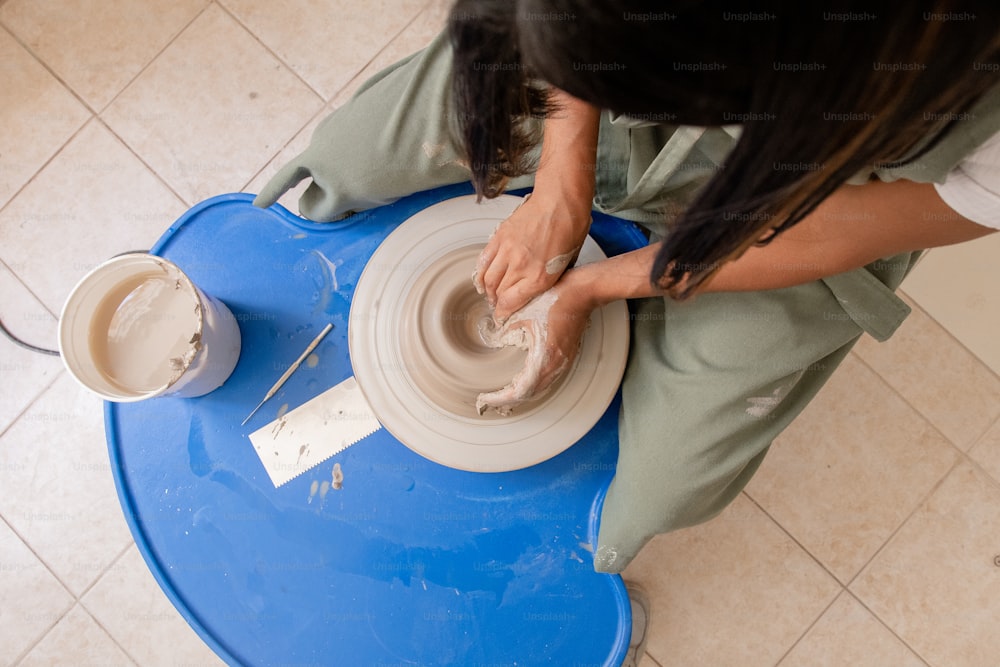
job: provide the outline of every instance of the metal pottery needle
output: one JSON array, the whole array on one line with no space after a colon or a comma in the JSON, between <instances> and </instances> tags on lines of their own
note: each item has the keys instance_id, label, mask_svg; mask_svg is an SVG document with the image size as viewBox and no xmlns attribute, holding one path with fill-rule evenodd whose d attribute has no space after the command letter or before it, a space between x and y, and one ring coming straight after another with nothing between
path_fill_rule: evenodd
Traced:
<instances>
[{"instance_id":1,"label":"metal pottery needle","mask_svg":"<svg viewBox=\"0 0 1000 667\"><path fill-rule=\"evenodd\" d=\"M269 390L261 401L243 421L240 426L245 425L262 405L277 393L277 392L306 358L316 347L329 332L333 327L333 323L328 323L324 329L317 335L305 350L293 364L289 367Z\"/></svg>"}]
</instances>

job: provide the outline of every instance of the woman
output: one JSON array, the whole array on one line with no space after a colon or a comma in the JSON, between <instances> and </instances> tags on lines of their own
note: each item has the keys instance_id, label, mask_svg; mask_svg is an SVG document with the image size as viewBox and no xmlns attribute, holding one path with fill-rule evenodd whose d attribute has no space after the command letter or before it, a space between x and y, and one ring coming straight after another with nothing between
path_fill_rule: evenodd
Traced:
<instances>
[{"instance_id":1,"label":"woman","mask_svg":"<svg viewBox=\"0 0 1000 667\"><path fill-rule=\"evenodd\" d=\"M490 1L459 0L451 12L449 36L377 76L318 128L309 149L281 171L257 199L264 206L307 175L313 178L299 209L315 220L331 220L429 187L471 179L482 197L533 183L532 196L499 227L481 256L475 279L503 328L548 325L546 364L481 402L502 409L546 388L573 361L590 310L618 298L638 299L623 393L618 469L603 505L595 564L598 571L620 572L651 536L711 519L736 497L759 466L773 438L804 408L864 331L886 340L909 311L893 292L923 249L977 238L999 228L998 184L967 173L995 153L1000 111L997 63L1000 58L1000 10L985 2L963 10L950 3L845 3L833 11L788 1L761 13L714 2L674 2L666 10L632 2ZM645 224L654 242L644 249L581 268L567 268L586 234L591 207ZM520 310L543 293L550 308Z\"/></svg>"}]
</instances>

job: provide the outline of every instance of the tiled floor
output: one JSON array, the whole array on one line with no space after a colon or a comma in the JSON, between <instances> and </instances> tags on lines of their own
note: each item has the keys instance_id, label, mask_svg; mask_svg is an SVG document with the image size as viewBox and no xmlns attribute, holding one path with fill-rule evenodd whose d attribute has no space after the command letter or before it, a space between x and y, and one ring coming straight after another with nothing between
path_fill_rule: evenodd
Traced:
<instances>
[{"instance_id":1,"label":"tiled floor","mask_svg":"<svg viewBox=\"0 0 1000 667\"><path fill-rule=\"evenodd\" d=\"M997 667L1000 656L1000 377L952 336L995 351L1000 317L983 315L994 297L981 292L1000 283L995 260L974 288L956 281L950 268L923 268L916 296L936 315L947 301L965 305L951 334L919 306L890 343L863 342L806 412L779 440L748 490L722 516L706 525L653 540L627 572L653 594L651 637L644 667L709 665ZM210 195L258 188L285 159L306 144L313 125L373 71L423 46L442 25L444 0L174 0L5 0L0 8L0 316L18 335L53 348L56 318L70 287L89 268L117 252L148 247L185 208ZM146 569L121 516L107 460L99 402L75 387L57 359L26 352L0 338L0 664L207 665L219 663L169 604ZM944 297L924 286L945 285Z\"/></svg>"}]
</instances>

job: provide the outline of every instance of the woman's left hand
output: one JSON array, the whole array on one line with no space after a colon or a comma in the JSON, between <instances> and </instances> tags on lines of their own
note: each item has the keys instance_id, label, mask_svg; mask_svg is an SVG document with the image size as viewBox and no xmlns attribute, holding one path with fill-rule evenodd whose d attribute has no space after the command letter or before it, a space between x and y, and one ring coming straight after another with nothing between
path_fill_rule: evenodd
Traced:
<instances>
[{"instance_id":1,"label":"woman's left hand","mask_svg":"<svg viewBox=\"0 0 1000 667\"><path fill-rule=\"evenodd\" d=\"M570 270L560 282L534 299L498 326L493 320L482 327L480 332L485 343L493 347L517 346L528 351L524 365L506 386L498 390L480 394L477 400L477 409L481 415L489 408L505 415L518 405L538 397L551 387L571 369L576 359L594 307L586 295L572 288L572 280L567 280L574 271Z\"/></svg>"}]
</instances>

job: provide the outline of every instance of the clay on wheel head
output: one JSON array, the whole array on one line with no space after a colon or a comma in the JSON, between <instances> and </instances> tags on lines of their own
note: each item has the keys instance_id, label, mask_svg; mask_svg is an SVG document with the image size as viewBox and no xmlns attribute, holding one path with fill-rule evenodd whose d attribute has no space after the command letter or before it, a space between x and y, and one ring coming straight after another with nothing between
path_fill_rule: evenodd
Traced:
<instances>
[{"instance_id":1,"label":"clay on wheel head","mask_svg":"<svg viewBox=\"0 0 1000 667\"><path fill-rule=\"evenodd\" d=\"M479 332L480 321L492 316L484 297L476 292L470 276L484 244L476 244L447 253L435 261L418 277L404 301L400 326L400 346L410 377L425 396L442 409L458 415L477 416L476 399L480 393L496 390L506 385L523 365L527 353L515 347L493 348L484 343ZM487 419L498 417L497 413L491 411L480 418ZM519 409L531 408L529 403Z\"/></svg>"},{"instance_id":2,"label":"clay on wheel head","mask_svg":"<svg viewBox=\"0 0 1000 667\"><path fill-rule=\"evenodd\" d=\"M484 345L478 331L479 320L490 315L484 298L475 291L471 278L479 252L487 242L491 231L516 208L522 199L507 195L477 203L474 194L440 202L412 215L383 240L358 279L352 299L349 328L350 356L354 374L373 411L387 431L417 454L447 466L476 472L498 472L514 470L544 461L565 450L590 430L613 400L620 382L628 352L628 311L623 301L595 310L576 362L560 383L534 401L517 406L510 415L476 413L478 395L504 387L521 370L526 354L515 346L497 350ZM581 249L580 262L599 261L605 255L590 237Z\"/></svg>"}]
</instances>

